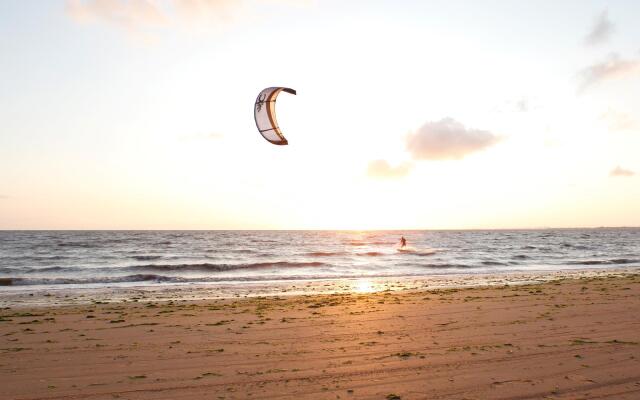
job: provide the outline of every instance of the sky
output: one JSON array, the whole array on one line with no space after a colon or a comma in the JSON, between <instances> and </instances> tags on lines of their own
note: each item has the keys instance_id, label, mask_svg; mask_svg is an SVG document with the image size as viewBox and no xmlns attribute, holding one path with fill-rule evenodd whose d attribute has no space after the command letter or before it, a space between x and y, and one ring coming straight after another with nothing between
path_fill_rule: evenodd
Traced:
<instances>
[{"instance_id":1,"label":"sky","mask_svg":"<svg viewBox=\"0 0 640 400\"><path fill-rule=\"evenodd\" d=\"M0 2L0 229L497 229L563 227L640 226L640 23L640 1L506 1L172 0L98 0L40 1L4 0ZM273 85L297 89L297 96L282 92L277 101L277 120L290 145L277 147L264 140L256 129L252 111L258 92Z\"/></svg>"}]
</instances>

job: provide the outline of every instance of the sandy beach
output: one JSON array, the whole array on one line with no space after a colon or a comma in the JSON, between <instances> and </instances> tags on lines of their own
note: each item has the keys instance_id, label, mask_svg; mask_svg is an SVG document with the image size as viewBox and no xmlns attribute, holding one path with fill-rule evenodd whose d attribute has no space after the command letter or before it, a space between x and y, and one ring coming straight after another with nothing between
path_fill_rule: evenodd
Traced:
<instances>
[{"instance_id":1,"label":"sandy beach","mask_svg":"<svg viewBox=\"0 0 640 400\"><path fill-rule=\"evenodd\" d=\"M348 293L230 299L149 301L140 298L108 303L102 302L52 307L4 307L0 319L0 399L245 399L249 398L324 399L640 399L640 275L631 273L620 276L575 278L529 285L451 289L386 291L373 293Z\"/></svg>"}]
</instances>

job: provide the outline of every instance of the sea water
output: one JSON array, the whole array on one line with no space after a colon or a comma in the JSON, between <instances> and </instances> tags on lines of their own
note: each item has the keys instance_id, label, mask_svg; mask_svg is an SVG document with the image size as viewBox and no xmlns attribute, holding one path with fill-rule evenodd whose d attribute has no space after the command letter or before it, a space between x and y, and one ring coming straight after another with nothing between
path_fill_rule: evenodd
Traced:
<instances>
[{"instance_id":1,"label":"sea water","mask_svg":"<svg viewBox=\"0 0 640 400\"><path fill-rule=\"evenodd\" d=\"M20 287L24 289L50 287L83 288L101 286L164 285L194 283L256 282L397 277L467 274L493 274L534 271L538 272L596 268L640 268L640 228L602 228L592 229L426 231L0 231L0 291ZM409 245L407 251L398 251L398 241L403 234Z\"/></svg>"}]
</instances>

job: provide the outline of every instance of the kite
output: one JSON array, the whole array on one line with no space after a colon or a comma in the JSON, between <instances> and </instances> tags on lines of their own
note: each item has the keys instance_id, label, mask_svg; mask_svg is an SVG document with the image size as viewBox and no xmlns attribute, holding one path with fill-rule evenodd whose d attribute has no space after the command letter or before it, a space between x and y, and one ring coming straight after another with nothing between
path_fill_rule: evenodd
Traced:
<instances>
[{"instance_id":1,"label":"kite","mask_svg":"<svg viewBox=\"0 0 640 400\"><path fill-rule=\"evenodd\" d=\"M257 128L262 136L271 143L277 145L287 145L288 141L283 135L277 123L275 111L275 104L277 96L283 91L291 94L296 95L296 91L292 89L284 87L269 87L260 92L256 100L254 108L254 116Z\"/></svg>"}]
</instances>

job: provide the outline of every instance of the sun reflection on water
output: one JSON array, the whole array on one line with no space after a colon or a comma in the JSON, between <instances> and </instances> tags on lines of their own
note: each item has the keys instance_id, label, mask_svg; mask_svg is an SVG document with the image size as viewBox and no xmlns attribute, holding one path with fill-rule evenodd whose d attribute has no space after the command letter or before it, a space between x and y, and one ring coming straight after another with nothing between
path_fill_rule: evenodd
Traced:
<instances>
[{"instance_id":1,"label":"sun reflection on water","mask_svg":"<svg viewBox=\"0 0 640 400\"><path fill-rule=\"evenodd\" d=\"M353 283L353 291L357 293L371 293L375 291L375 288L373 282L368 279L359 279Z\"/></svg>"}]
</instances>

